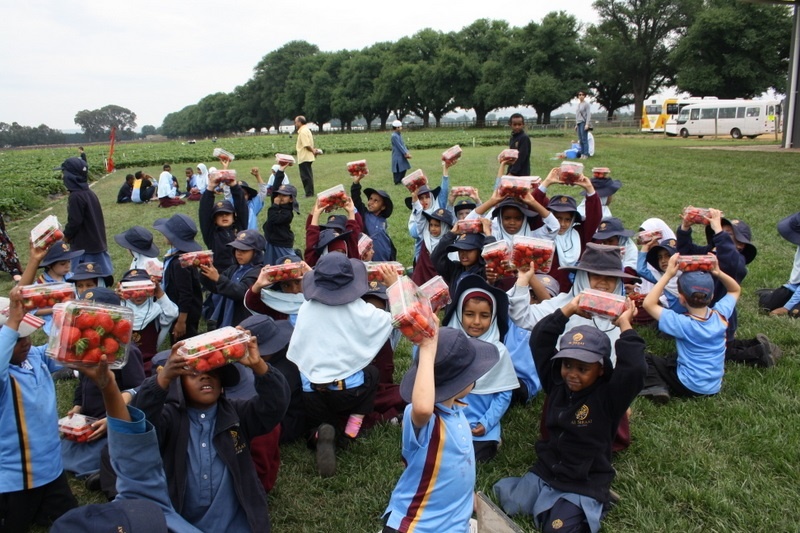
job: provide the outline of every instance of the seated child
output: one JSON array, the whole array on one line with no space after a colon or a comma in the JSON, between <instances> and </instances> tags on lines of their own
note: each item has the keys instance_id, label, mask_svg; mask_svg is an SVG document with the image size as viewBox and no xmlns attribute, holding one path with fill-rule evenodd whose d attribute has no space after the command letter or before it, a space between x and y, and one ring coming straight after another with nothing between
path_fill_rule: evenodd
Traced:
<instances>
[{"instance_id":1,"label":"seated child","mask_svg":"<svg viewBox=\"0 0 800 533\"><path fill-rule=\"evenodd\" d=\"M465 218L469 219L482 217L491 210L492 226L492 235L496 236L498 240L502 238L512 245L514 236L521 236L554 239L560 228L559 222L551 212L534 198L530 193L521 200L514 198L501 196L496 188L490 199L480 205ZM536 217L540 217L544 225L534 231L533 226Z\"/></svg>"},{"instance_id":2,"label":"seated child","mask_svg":"<svg viewBox=\"0 0 800 533\"><path fill-rule=\"evenodd\" d=\"M355 203L348 197L345 207L347 214L346 218L341 215L328 215L325 223L320 222L325 212L321 206L319 200L316 201L307 220L306 229L306 244L304 254L305 262L311 267L315 266L322 253L326 252L325 248L333 240L342 240L341 246L348 257L359 259L358 241L362 232L361 217L356 210ZM325 231L325 244L321 243Z\"/></svg>"},{"instance_id":3,"label":"seated child","mask_svg":"<svg viewBox=\"0 0 800 533\"><path fill-rule=\"evenodd\" d=\"M591 182L596 192L599 196L603 207L602 218L608 218L613 216L609 207L613 200L613 196L622 186L621 181L610 178L612 177L602 178L596 178L592 177ZM585 217L586 200L584 199L578 206L578 212Z\"/></svg>"},{"instance_id":4,"label":"seated child","mask_svg":"<svg viewBox=\"0 0 800 533\"><path fill-rule=\"evenodd\" d=\"M431 254L437 247L443 235L450 231L454 223L451 212L446 209L439 208L429 213L423 210L418 200L414 205L414 215L416 223L417 233L421 236L422 242L421 249L415 263L411 279L418 285L422 285L438 274L431 258Z\"/></svg>"},{"instance_id":5,"label":"seated child","mask_svg":"<svg viewBox=\"0 0 800 533\"><path fill-rule=\"evenodd\" d=\"M677 354L665 357L646 356L648 369L645 387L639 394L659 403L667 403L671 396L690 397L716 394L721 389L724 367L726 346L724 333L727 327L727 320L733 312L741 290L735 280L717 268L709 272L684 272L678 279L679 301L688 311L684 314L662 308L658 301L666 285L678 273L677 262L680 257L676 254L671 257L664 274L644 300L643 307L658 323L659 330L676 338ZM728 293L711 306L714 290L713 274L725 287Z\"/></svg>"},{"instance_id":6,"label":"seated child","mask_svg":"<svg viewBox=\"0 0 800 533\"><path fill-rule=\"evenodd\" d=\"M133 190L133 184L135 179L133 174L127 174L125 179L125 183L120 187L117 198L117 204L127 203L131 203L131 197Z\"/></svg>"},{"instance_id":7,"label":"seated child","mask_svg":"<svg viewBox=\"0 0 800 533\"><path fill-rule=\"evenodd\" d=\"M635 243L631 238L634 234L633 231L625 229L623 223L619 218L613 217L609 218L604 218L600 223L592 237L592 241L599 244L618 247L624 249L622 256L623 266L626 272L633 274L635 273L638 259L638 250Z\"/></svg>"},{"instance_id":8,"label":"seated child","mask_svg":"<svg viewBox=\"0 0 800 533\"><path fill-rule=\"evenodd\" d=\"M452 295L455 291L461 279L470 273L486 278L486 263L481 255L484 245L495 241L494 237L490 236L491 232L488 220L484 219L484 230L489 236L480 233L468 234L456 234L451 230L442 236L439 243L432 253L431 258L437 272L447 283ZM451 261L447 255L451 252L458 252L458 262Z\"/></svg>"},{"instance_id":9,"label":"seated child","mask_svg":"<svg viewBox=\"0 0 800 533\"><path fill-rule=\"evenodd\" d=\"M274 164L271 168L270 176L267 181L267 188L268 186L267 194L271 195L274 190L282 185L289 185L290 183L288 175L285 172L285 168L278 164ZM283 173L282 176L277 175L279 171Z\"/></svg>"},{"instance_id":10,"label":"seated child","mask_svg":"<svg viewBox=\"0 0 800 533\"><path fill-rule=\"evenodd\" d=\"M510 405L513 390L520 387L509 352L503 342L507 331L508 317L508 298L503 290L489 285L483 277L470 275L462 279L451 298L455 303L445 316L443 322L446 326L464 331L469 337L488 342L496 346L500 354L500 360L491 370L477 380L473 389L464 399L464 414L470 424L476 462L487 462L496 456L501 439L501 420Z\"/></svg>"},{"instance_id":11,"label":"seated child","mask_svg":"<svg viewBox=\"0 0 800 533\"><path fill-rule=\"evenodd\" d=\"M630 301L616 323L621 333L615 343L617 358L616 366L611 363L611 340L600 330L587 324L568 329L569 318L578 312L577 296L538 322L531 335L531 347L547 399L544 416L548 431L536 443L537 462L523 477L510 477L499 480L492 488L502 507L509 515L523 514L532 517L536 526L544 531L599 531L602 519L609 507L611 484L615 476L612 460L612 441L620 421L643 385L646 368L644 357L645 342L630 325L634 307Z\"/></svg>"},{"instance_id":12,"label":"seated child","mask_svg":"<svg viewBox=\"0 0 800 533\"><path fill-rule=\"evenodd\" d=\"M113 273L104 271L102 265L98 263L89 262L85 263L79 263L74 269L69 281L74 284L78 295L91 288L100 287L107 287L107 281Z\"/></svg>"},{"instance_id":13,"label":"seated child","mask_svg":"<svg viewBox=\"0 0 800 533\"><path fill-rule=\"evenodd\" d=\"M39 284L43 283L62 282L70 281L71 273L71 260L83 255L83 250L71 250L70 245L58 240L51 246L38 264L43 268L43 273L36 277L35 283ZM52 307L34 309L31 313L36 316L40 317L44 320L43 331L49 335L52 323Z\"/></svg>"},{"instance_id":14,"label":"seated child","mask_svg":"<svg viewBox=\"0 0 800 533\"><path fill-rule=\"evenodd\" d=\"M265 272L266 266L260 270L258 277L244 296L244 305L251 313L256 314L268 315L275 320L287 320L294 326L300 306L306 301L302 289L302 279L286 280L275 283L270 283ZM293 254L278 258L275 264L280 265L297 263L304 273L312 270L299 256Z\"/></svg>"},{"instance_id":15,"label":"seated child","mask_svg":"<svg viewBox=\"0 0 800 533\"><path fill-rule=\"evenodd\" d=\"M153 297L141 296L125 300L121 304L133 310L133 324L132 339L141 352L145 377L151 376L152 360L166 336L171 325L179 317L179 307L166 295L159 281L155 283L154 293ZM152 279L145 270L134 269L124 273L121 282L149 281Z\"/></svg>"},{"instance_id":16,"label":"seated child","mask_svg":"<svg viewBox=\"0 0 800 533\"><path fill-rule=\"evenodd\" d=\"M779 221L777 225L778 232L784 239L797 246L792 269L788 282L775 290L761 290L759 296L759 304L761 309L768 311L771 316L789 316L793 318L800 318L800 211Z\"/></svg>"},{"instance_id":17,"label":"seated child","mask_svg":"<svg viewBox=\"0 0 800 533\"><path fill-rule=\"evenodd\" d=\"M187 186L187 192L188 194L186 200L193 201L199 201L202 197L203 192L205 191L208 185L208 178L209 174L206 165L201 163L197 165L197 172L192 175L191 180L191 186ZM189 170L187 169L187 174Z\"/></svg>"},{"instance_id":18,"label":"seated child","mask_svg":"<svg viewBox=\"0 0 800 533\"><path fill-rule=\"evenodd\" d=\"M490 370L500 360L496 345L469 337L462 332L451 328L440 328L432 339L425 338L420 345L419 354L401 382L401 395L409 404L405 410L402 432L402 451L405 468L393 491L383 518L383 533L407 532L432 533L443 531L469 533L476 478L476 469L469 424L464 414L462 400L472 389L476 381Z\"/></svg>"},{"instance_id":19,"label":"seated child","mask_svg":"<svg viewBox=\"0 0 800 533\"><path fill-rule=\"evenodd\" d=\"M447 208L447 203L449 183L446 168L443 172L442 185L431 190L427 184L420 187L408 197L405 198L406 205L412 212L409 217L408 224L409 235L414 239L414 262L418 258L421 248L421 235L418 231L416 223L416 217L414 203L419 202L422 210L430 214L437 209L442 208Z\"/></svg>"},{"instance_id":20,"label":"seated child","mask_svg":"<svg viewBox=\"0 0 800 533\"><path fill-rule=\"evenodd\" d=\"M477 190L475 188L475 193L468 198L470 199L462 199L457 202L456 201L457 196L453 195L454 187L449 193L446 207L453 215L455 220L462 220L481 203Z\"/></svg>"},{"instance_id":21,"label":"seated child","mask_svg":"<svg viewBox=\"0 0 800 533\"><path fill-rule=\"evenodd\" d=\"M244 191L238 182L229 188L232 201L224 200L217 201L214 190L220 183L216 173L209 181L209 185L203 194L199 206L199 218L200 230L206 247L214 252L213 262L218 271L223 271L230 266L235 264L232 250L228 245L240 231L247 229L248 219L248 206L244 196Z\"/></svg>"},{"instance_id":22,"label":"seated child","mask_svg":"<svg viewBox=\"0 0 800 533\"><path fill-rule=\"evenodd\" d=\"M131 201L134 203L148 203L152 198L156 191L156 186L152 185L153 178L147 174L141 171L137 171L134 175L134 181L132 185Z\"/></svg>"},{"instance_id":23,"label":"seated child","mask_svg":"<svg viewBox=\"0 0 800 533\"><path fill-rule=\"evenodd\" d=\"M206 290L219 297L213 300L216 304L209 318L219 327L234 326L251 315L244 305L244 296L248 289L253 285L261 270L266 242L263 236L256 230L243 230L237 234L236 238L226 245L234 250L235 264L220 272L212 265L200 265L201 283Z\"/></svg>"},{"instance_id":24,"label":"seated child","mask_svg":"<svg viewBox=\"0 0 800 533\"><path fill-rule=\"evenodd\" d=\"M252 438L269 432L281 422L289 402L289 391L284 377L261 358L257 338L252 336L246 354L238 362L253 370L256 395L247 400L230 400L225 397L224 388L236 386L240 375L231 364L199 374L188 368L184 358L178 354L179 344L174 345L168 361L159 373L146 379L132 402L156 428L172 506L184 518L201 531L269 531L269 516L266 493L259 479L248 449Z\"/></svg>"},{"instance_id":25,"label":"seated child","mask_svg":"<svg viewBox=\"0 0 800 533\"><path fill-rule=\"evenodd\" d=\"M363 191L368 200L365 206L361 197L361 186L360 182L363 176L353 177L353 183L351 187L351 197L355 208L361 216L363 221L363 231L373 239L374 261L395 261L397 253L395 247L388 233L388 219L393 211L393 202L387 191L368 188Z\"/></svg>"},{"instance_id":26,"label":"seated child","mask_svg":"<svg viewBox=\"0 0 800 533\"><path fill-rule=\"evenodd\" d=\"M637 273L643 279L650 283L651 287L645 295L652 291L652 287L666 272L670 258L677 253L675 238L668 238L658 243L654 240L643 244L638 256ZM680 302L677 282L681 273L679 272L668 281L658 302L664 307L683 314L686 310Z\"/></svg>"},{"instance_id":27,"label":"seated child","mask_svg":"<svg viewBox=\"0 0 800 533\"><path fill-rule=\"evenodd\" d=\"M153 236L151 232L145 228L140 226L133 226L124 232L114 236L114 240L122 247L128 250L132 258L129 269L146 269L148 261L159 256L160 252L158 247L153 243Z\"/></svg>"},{"instance_id":28,"label":"seated child","mask_svg":"<svg viewBox=\"0 0 800 533\"><path fill-rule=\"evenodd\" d=\"M324 477L334 476L336 467L335 446L345 447L358 436L364 416L372 412L378 377L378 370L370 364L391 334L392 328L391 315L360 299L368 290L366 267L360 259L350 259L340 253L331 253L322 257L313 271L305 274L303 280L303 291L307 301L301 305L286 358L296 364L301 373L307 422L311 430L311 444L316 440L317 470Z\"/></svg>"},{"instance_id":29,"label":"seated child","mask_svg":"<svg viewBox=\"0 0 800 533\"><path fill-rule=\"evenodd\" d=\"M266 238L266 252L263 264L274 265L279 257L294 253L294 245L295 237L291 227L292 221L295 213L299 214L299 207L296 199L297 189L291 185L281 185L271 193L272 203L267 211L267 216L263 226L263 233Z\"/></svg>"}]
</instances>

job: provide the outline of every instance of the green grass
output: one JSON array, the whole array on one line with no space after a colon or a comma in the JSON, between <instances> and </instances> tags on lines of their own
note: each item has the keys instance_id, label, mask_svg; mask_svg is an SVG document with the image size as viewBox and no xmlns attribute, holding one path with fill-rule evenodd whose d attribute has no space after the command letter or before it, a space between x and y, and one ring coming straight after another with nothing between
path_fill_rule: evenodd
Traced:
<instances>
[{"instance_id":1,"label":"green grass","mask_svg":"<svg viewBox=\"0 0 800 533\"><path fill-rule=\"evenodd\" d=\"M633 230L646 218L659 216L675 227L682 207L689 205L716 207L751 224L759 252L743 284L744 296L740 302L740 337L749 338L762 331L785 350L776 368L765 370L729 365L721 394L709 399L674 400L664 407L636 399L631 422L633 444L614 459L618 474L614 487L623 499L604 521L604 532L795 531L800 520L800 494L797 490L800 460L800 365L798 361L798 322L757 314L754 290L763 287L776 287L787 281L796 248L778 237L775 222L798 209L800 154L784 152L751 152L685 149L698 146L725 147L742 145L742 141L597 135L598 156L590 160L591 166L608 166L623 185L610 208ZM334 531L379 531L379 518L403 466L400 460L400 428L389 426L377 428L340 456L336 477L321 480L315 473L313 456L302 443L282 448L282 470L270 502L275 532ZM403 263L410 264L410 240L406 234L407 211L403 203L405 191L390 184L389 151L362 153L327 153L314 164L317 192L342 182L348 188L350 180L344 169L347 161L365 156L372 171L363 185L388 189L397 207L389 223ZM529 406L513 408L505 418L502 452L491 464L478 466L478 489L488 492L499 477L523 474L535 459L533 444L537 436L541 397ZM407 140L413 154L412 165L422 168L438 183L440 148L459 141L464 149L464 157L451 171L451 184L477 186L486 199L493 184L500 145L474 147L464 138L439 139L437 149L421 149L424 139L408 133ZM113 204L126 169L100 180L94 188L104 204L110 251L119 277L129 259L111 237L136 223L150 228L154 219L181 211L196 217L196 203L165 211L157 207ZM558 162L549 158L568 146L570 138L534 138L533 174L543 175ZM17 244L25 243L29 229L46 213L11 223L8 229ZM653 353L666 353L674 348L648 330L641 331ZM267 170L272 160L236 160L232 166L245 175L253 164ZM300 198L302 216L295 219L294 228L301 247L304 233L302 227L311 202ZM404 342L397 353L398 379L408 364L410 347ZM66 411L71 397L70 384L59 383L60 411ZM49 211L65 221L65 200L50 201ZM8 276L1 276L0 294L11 288ZM298 172L292 167L289 178L299 186ZM574 189L553 188L550 193L575 193ZM158 164L144 169L157 176ZM173 164L174 174L181 176L181 165ZM88 503L91 497L80 491L79 498ZM532 530L531 522L519 521L526 530ZM754 144L775 143L770 138Z\"/></svg>"}]
</instances>

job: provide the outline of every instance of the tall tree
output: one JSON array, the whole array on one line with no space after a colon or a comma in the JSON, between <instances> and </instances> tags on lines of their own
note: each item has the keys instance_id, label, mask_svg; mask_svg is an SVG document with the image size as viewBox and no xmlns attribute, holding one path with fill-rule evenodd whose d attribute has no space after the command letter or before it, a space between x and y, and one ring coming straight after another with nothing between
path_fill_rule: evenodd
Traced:
<instances>
[{"instance_id":1,"label":"tall tree","mask_svg":"<svg viewBox=\"0 0 800 533\"><path fill-rule=\"evenodd\" d=\"M108 105L99 109L93 110L83 110L78 112L75 117L74 122L81 127L88 140L101 140L107 138L112 128L116 128L118 136L122 138L132 138L136 135L133 130L136 128L136 114L126 108L115 105Z\"/></svg>"},{"instance_id":2,"label":"tall tree","mask_svg":"<svg viewBox=\"0 0 800 533\"><path fill-rule=\"evenodd\" d=\"M631 81L634 98L634 108L635 120L640 120L644 100L670 81L673 73L669 60L669 51L692 22L693 17L701 6L702 0L596 0L593 5L600 19L599 30L615 41L628 53L613 66L620 74Z\"/></svg>"},{"instance_id":3,"label":"tall tree","mask_svg":"<svg viewBox=\"0 0 800 533\"><path fill-rule=\"evenodd\" d=\"M672 56L676 70L677 89L699 96L716 96L720 98L752 98L772 88L782 92L786 86L790 41L792 29L791 11L789 7L746 3L738 0L707 0L704 9L700 12L675 49Z\"/></svg>"},{"instance_id":4,"label":"tall tree","mask_svg":"<svg viewBox=\"0 0 800 533\"><path fill-rule=\"evenodd\" d=\"M278 103L285 91L287 80L294 65L301 59L319 53L318 47L304 41L291 41L280 48L265 55L255 67L253 80L266 115L274 127L278 128L283 118L294 118L288 114L282 111ZM313 70L305 74L310 77Z\"/></svg>"},{"instance_id":5,"label":"tall tree","mask_svg":"<svg viewBox=\"0 0 800 533\"><path fill-rule=\"evenodd\" d=\"M592 26L587 29L584 41L589 46L593 53L593 58L590 64L589 86L593 91L594 100L607 111L607 120L612 120L617 109L633 104L633 96L631 80L619 72L614 66L624 61L627 51L618 40L613 39L604 33L596 26Z\"/></svg>"}]
</instances>

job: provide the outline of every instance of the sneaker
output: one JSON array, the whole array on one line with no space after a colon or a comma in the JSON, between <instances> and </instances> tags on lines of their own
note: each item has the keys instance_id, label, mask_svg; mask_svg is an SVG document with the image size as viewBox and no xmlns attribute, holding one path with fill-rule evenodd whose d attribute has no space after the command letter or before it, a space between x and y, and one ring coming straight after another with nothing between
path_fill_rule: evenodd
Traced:
<instances>
[{"instance_id":1,"label":"sneaker","mask_svg":"<svg viewBox=\"0 0 800 533\"><path fill-rule=\"evenodd\" d=\"M640 390L639 396L645 397L658 404L664 404L668 403L670 399L670 395L666 387L656 386L644 388L641 392Z\"/></svg>"},{"instance_id":2,"label":"sneaker","mask_svg":"<svg viewBox=\"0 0 800 533\"><path fill-rule=\"evenodd\" d=\"M761 345L765 347L771 361L773 364L768 366L773 366L777 360L782 356L782 352L781 348L777 345L771 342L766 335L760 333L756 335L756 339Z\"/></svg>"},{"instance_id":3,"label":"sneaker","mask_svg":"<svg viewBox=\"0 0 800 533\"><path fill-rule=\"evenodd\" d=\"M318 473L322 477L331 477L335 474L336 466L335 443L335 431L334 427L328 424L321 424L318 429L316 448L316 460Z\"/></svg>"},{"instance_id":4,"label":"sneaker","mask_svg":"<svg viewBox=\"0 0 800 533\"><path fill-rule=\"evenodd\" d=\"M100 473L96 472L88 476L84 481L85 487L88 491L101 491Z\"/></svg>"}]
</instances>

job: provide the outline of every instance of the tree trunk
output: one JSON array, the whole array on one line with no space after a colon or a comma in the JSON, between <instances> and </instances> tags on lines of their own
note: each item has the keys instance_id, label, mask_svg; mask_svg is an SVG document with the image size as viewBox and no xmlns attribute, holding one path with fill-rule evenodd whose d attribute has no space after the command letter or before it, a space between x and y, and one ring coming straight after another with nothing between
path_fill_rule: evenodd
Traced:
<instances>
[{"instance_id":1,"label":"tree trunk","mask_svg":"<svg viewBox=\"0 0 800 533\"><path fill-rule=\"evenodd\" d=\"M486 116L490 110L483 106L476 106L473 108L476 114L476 122L475 124L477 128L484 128L486 121Z\"/></svg>"}]
</instances>

